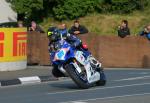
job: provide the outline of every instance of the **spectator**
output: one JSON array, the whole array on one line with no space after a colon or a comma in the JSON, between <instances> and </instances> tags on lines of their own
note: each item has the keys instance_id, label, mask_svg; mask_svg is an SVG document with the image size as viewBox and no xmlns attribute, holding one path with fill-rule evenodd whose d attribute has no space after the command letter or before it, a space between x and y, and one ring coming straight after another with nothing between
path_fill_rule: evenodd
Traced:
<instances>
[{"instance_id":1,"label":"spectator","mask_svg":"<svg viewBox=\"0 0 150 103\"><path fill-rule=\"evenodd\" d=\"M22 21L18 21L17 26L20 28L24 27L23 24L23 22Z\"/></svg>"},{"instance_id":2,"label":"spectator","mask_svg":"<svg viewBox=\"0 0 150 103\"><path fill-rule=\"evenodd\" d=\"M88 33L88 29L86 28L84 27L86 26L80 25L80 24L78 20L75 20L74 23L74 25L70 28L69 33L75 35Z\"/></svg>"},{"instance_id":3,"label":"spectator","mask_svg":"<svg viewBox=\"0 0 150 103\"><path fill-rule=\"evenodd\" d=\"M122 38L127 37L125 36L130 35L130 29L128 27L128 21L126 20L122 20L122 22L120 26L118 28L118 36Z\"/></svg>"},{"instance_id":4,"label":"spectator","mask_svg":"<svg viewBox=\"0 0 150 103\"><path fill-rule=\"evenodd\" d=\"M42 33L44 33L44 30L38 25L37 25L35 21L32 21L31 23L31 27L29 27L29 31L34 31Z\"/></svg>"},{"instance_id":5,"label":"spectator","mask_svg":"<svg viewBox=\"0 0 150 103\"><path fill-rule=\"evenodd\" d=\"M147 25L144 29L140 34L140 36L145 36L149 41L150 39L150 25Z\"/></svg>"},{"instance_id":6,"label":"spectator","mask_svg":"<svg viewBox=\"0 0 150 103\"><path fill-rule=\"evenodd\" d=\"M58 25L58 28L61 34L64 36L68 33L68 31L65 23L61 23L63 24Z\"/></svg>"}]
</instances>

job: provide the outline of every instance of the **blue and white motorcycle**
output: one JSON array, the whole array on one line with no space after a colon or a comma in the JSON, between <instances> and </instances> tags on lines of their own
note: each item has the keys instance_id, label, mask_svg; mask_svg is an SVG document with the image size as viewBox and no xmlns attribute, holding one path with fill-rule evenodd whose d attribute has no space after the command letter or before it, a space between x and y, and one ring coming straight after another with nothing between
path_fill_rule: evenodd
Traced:
<instances>
[{"instance_id":1,"label":"blue and white motorcycle","mask_svg":"<svg viewBox=\"0 0 150 103\"><path fill-rule=\"evenodd\" d=\"M97 67L91 66L94 65L92 64L97 62L93 62L96 59L92 56L88 56L83 52L80 50L78 50L70 45L68 42L62 39L63 40L58 41L55 46L56 46L56 50L52 59L51 58L52 64L57 65L58 68L57 69L62 72L65 76L69 76L80 88L86 89L92 86L99 85L105 85L106 83L106 78L103 70L99 62L99 66Z\"/></svg>"}]
</instances>

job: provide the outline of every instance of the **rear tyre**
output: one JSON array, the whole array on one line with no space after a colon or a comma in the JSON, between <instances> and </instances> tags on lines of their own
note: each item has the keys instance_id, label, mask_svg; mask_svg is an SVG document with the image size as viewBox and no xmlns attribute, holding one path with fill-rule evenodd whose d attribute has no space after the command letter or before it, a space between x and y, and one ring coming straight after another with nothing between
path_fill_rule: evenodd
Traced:
<instances>
[{"instance_id":1,"label":"rear tyre","mask_svg":"<svg viewBox=\"0 0 150 103\"><path fill-rule=\"evenodd\" d=\"M65 77L65 75L59 70L57 66L53 66L52 72L53 76L57 77L55 78L61 77Z\"/></svg>"},{"instance_id":2,"label":"rear tyre","mask_svg":"<svg viewBox=\"0 0 150 103\"><path fill-rule=\"evenodd\" d=\"M79 87L83 89L87 89L93 85L87 82L89 81L85 81L82 79L80 77L75 69L75 68L72 64L68 64L67 66L66 64L66 70L68 74L72 79Z\"/></svg>"}]
</instances>

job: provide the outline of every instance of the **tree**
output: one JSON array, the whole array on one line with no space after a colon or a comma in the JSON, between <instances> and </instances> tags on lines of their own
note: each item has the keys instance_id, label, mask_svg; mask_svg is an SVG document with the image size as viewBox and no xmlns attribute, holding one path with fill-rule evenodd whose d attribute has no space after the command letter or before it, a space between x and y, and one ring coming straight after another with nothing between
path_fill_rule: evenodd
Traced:
<instances>
[{"instance_id":1,"label":"tree","mask_svg":"<svg viewBox=\"0 0 150 103\"><path fill-rule=\"evenodd\" d=\"M24 17L28 19L26 20L31 20L32 18L37 21L43 20L41 19L44 17L48 17L50 16L58 20L70 19L74 19L80 17L85 16L89 13L95 12L102 13L115 13L119 14L126 13L130 13L134 10L143 10L145 6L147 6L149 2L149 0L6 0L12 4L12 8L22 17Z\"/></svg>"},{"instance_id":2,"label":"tree","mask_svg":"<svg viewBox=\"0 0 150 103\"><path fill-rule=\"evenodd\" d=\"M33 16L35 20L37 17L35 16L39 16L40 12L38 11L42 11L44 9L43 6L43 0L8 0L6 1L11 3L11 7L20 15L24 16L24 18L31 19Z\"/></svg>"},{"instance_id":3,"label":"tree","mask_svg":"<svg viewBox=\"0 0 150 103\"><path fill-rule=\"evenodd\" d=\"M59 4L55 7L53 9L54 13L54 17L59 20L68 19L72 19L77 18L83 16L84 16L88 13L96 11L95 10L95 6L97 2L97 0L64 0L64 2Z\"/></svg>"}]
</instances>

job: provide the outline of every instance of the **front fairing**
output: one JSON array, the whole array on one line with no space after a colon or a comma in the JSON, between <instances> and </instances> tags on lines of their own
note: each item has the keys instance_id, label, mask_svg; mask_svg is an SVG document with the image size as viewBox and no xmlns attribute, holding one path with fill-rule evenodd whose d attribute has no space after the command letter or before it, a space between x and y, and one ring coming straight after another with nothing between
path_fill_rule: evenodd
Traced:
<instances>
[{"instance_id":1,"label":"front fairing","mask_svg":"<svg viewBox=\"0 0 150 103\"><path fill-rule=\"evenodd\" d=\"M61 45L60 49L58 49L55 53L53 58L52 61L54 64L62 64L68 61L68 59L72 58L73 56L74 58L74 48L72 48L70 44L65 41L63 41L59 42L63 44Z\"/></svg>"}]
</instances>

